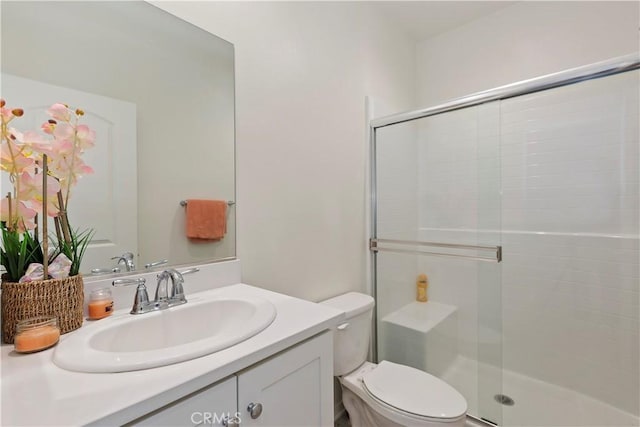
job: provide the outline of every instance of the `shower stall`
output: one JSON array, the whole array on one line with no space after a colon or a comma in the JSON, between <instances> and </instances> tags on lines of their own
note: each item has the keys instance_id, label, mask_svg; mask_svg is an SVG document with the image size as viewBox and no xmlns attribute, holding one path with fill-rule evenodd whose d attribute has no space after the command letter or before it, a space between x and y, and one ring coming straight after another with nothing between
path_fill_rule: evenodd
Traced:
<instances>
[{"instance_id":1,"label":"shower stall","mask_svg":"<svg viewBox=\"0 0 640 427\"><path fill-rule=\"evenodd\" d=\"M461 98L442 105L371 121L371 240L373 290L377 302L373 358L411 365L446 380L467 398L469 415L493 424L511 426L639 426L640 407L639 122L640 60L634 55L565 71ZM428 275L428 302L416 302L416 280L419 274Z\"/></svg>"}]
</instances>

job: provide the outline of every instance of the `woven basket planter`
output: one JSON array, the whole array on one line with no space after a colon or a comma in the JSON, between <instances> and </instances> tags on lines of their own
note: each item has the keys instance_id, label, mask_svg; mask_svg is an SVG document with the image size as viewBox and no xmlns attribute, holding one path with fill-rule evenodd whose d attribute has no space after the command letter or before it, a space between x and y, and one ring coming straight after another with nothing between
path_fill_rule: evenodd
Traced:
<instances>
[{"instance_id":1,"label":"woven basket planter","mask_svg":"<svg viewBox=\"0 0 640 427\"><path fill-rule=\"evenodd\" d=\"M44 280L21 283L2 281L1 293L2 338L5 343L13 343L16 324L21 320L37 316L50 315L56 316L58 325L62 334L72 331L80 327L83 321L84 284L81 274L69 278Z\"/></svg>"}]
</instances>

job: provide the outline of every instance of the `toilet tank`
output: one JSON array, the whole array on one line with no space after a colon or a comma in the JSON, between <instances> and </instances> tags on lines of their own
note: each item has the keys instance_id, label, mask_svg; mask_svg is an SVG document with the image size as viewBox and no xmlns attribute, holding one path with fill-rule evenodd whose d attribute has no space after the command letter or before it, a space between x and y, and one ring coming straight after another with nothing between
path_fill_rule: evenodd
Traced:
<instances>
[{"instance_id":1,"label":"toilet tank","mask_svg":"<svg viewBox=\"0 0 640 427\"><path fill-rule=\"evenodd\" d=\"M351 292L320 302L345 312L345 320L334 329L334 376L341 376L354 370L366 361L369 346L374 299L368 295Z\"/></svg>"}]
</instances>

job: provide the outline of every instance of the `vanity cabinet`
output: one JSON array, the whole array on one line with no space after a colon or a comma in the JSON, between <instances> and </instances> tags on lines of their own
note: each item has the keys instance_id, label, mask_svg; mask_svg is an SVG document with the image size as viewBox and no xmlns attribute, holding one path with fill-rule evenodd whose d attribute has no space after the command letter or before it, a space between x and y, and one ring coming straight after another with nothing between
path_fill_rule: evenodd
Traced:
<instances>
[{"instance_id":1,"label":"vanity cabinet","mask_svg":"<svg viewBox=\"0 0 640 427\"><path fill-rule=\"evenodd\" d=\"M272 357L237 374L238 382L238 398L239 410L243 426L276 426L280 427L291 426L299 427L306 426L333 426L333 345L331 332L326 332L318 336Z\"/></svg>"},{"instance_id":2,"label":"vanity cabinet","mask_svg":"<svg viewBox=\"0 0 640 427\"><path fill-rule=\"evenodd\" d=\"M221 420L226 416L237 417L240 426L267 426L280 427L333 426L333 347L332 332L326 331L242 370L230 377L209 386L155 411L130 423L131 426L218 426L226 424ZM229 427L239 425L231 423Z\"/></svg>"}]
</instances>

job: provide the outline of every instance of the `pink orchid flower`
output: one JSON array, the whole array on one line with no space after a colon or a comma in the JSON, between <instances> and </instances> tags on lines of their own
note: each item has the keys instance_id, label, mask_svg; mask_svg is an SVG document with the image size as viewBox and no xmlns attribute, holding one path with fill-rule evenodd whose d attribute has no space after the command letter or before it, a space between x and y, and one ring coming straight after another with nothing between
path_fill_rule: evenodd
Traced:
<instances>
[{"instance_id":1,"label":"pink orchid flower","mask_svg":"<svg viewBox=\"0 0 640 427\"><path fill-rule=\"evenodd\" d=\"M65 196L66 198L66 187L76 184L78 179L83 176L94 172L92 168L84 163L84 162L80 157L62 156L56 156L51 159L49 166L51 174L58 178L63 188Z\"/></svg>"},{"instance_id":2,"label":"pink orchid flower","mask_svg":"<svg viewBox=\"0 0 640 427\"><path fill-rule=\"evenodd\" d=\"M47 122L46 122L41 125L41 129L45 134L52 135L56 125L55 121L51 122L49 121Z\"/></svg>"},{"instance_id":3,"label":"pink orchid flower","mask_svg":"<svg viewBox=\"0 0 640 427\"><path fill-rule=\"evenodd\" d=\"M35 223L34 219L37 215L37 211L28 207L24 202L17 200L12 200L12 204L11 215L9 215L9 201L4 197L0 202L0 221L9 222L10 218L13 225L18 231L23 232L35 228Z\"/></svg>"},{"instance_id":4,"label":"pink orchid flower","mask_svg":"<svg viewBox=\"0 0 640 427\"><path fill-rule=\"evenodd\" d=\"M53 119L65 122L69 122L71 118L71 113L66 105L60 103L56 103L51 106L47 111L47 112Z\"/></svg>"},{"instance_id":5,"label":"pink orchid flower","mask_svg":"<svg viewBox=\"0 0 640 427\"><path fill-rule=\"evenodd\" d=\"M73 145L73 141L75 137L75 133L76 133L75 129L71 124L67 123L58 123L55 127L52 135L56 141L70 141Z\"/></svg>"},{"instance_id":6,"label":"pink orchid flower","mask_svg":"<svg viewBox=\"0 0 640 427\"><path fill-rule=\"evenodd\" d=\"M53 150L50 154L50 174L54 176L59 180L64 198L68 204L71 187L81 176L92 173L94 171L82 161L81 156L85 149L93 147L95 139L95 132L85 125L78 124L78 120L84 113L81 109L75 110L75 121L71 121L71 110L62 104L55 104L47 111L53 119L42 125L42 129L53 136Z\"/></svg>"},{"instance_id":7,"label":"pink orchid flower","mask_svg":"<svg viewBox=\"0 0 640 427\"><path fill-rule=\"evenodd\" d=\"M49 140L45 139L42 135L34 131L28 131L23 134L16 133L16 138L20 143L25 145L29 149L41 154L48 154L52 152L54 148Z\"/></svg>"},{"instance_id":8,"label":"pink orchid flower","mask_svg":"<svg viewBox=\"0 0 640 427\"><path fill-rule=\"evenodd\" d=\"M42 211L43 203L43 176L41 171L39 174L31 175L25 172L20 178L22 184L20 193L17 199L28 202L30 206L38 211ZM50 176L47 176L47 216L56 217L59 211L57 198L55 197L58 191L60 191L60 184L56 179Z\"/></svg>"},{"instance_id":9,"label":"pink orchid flower","mask_svg":"<svg viewBox=\"0 0 640 427\"><path fill-rule=\"evenodd\" d=\"M28 157L31 153L30 150L26 150L23 146L19 146L16 142L10 139L7 139L0 144L0 168L5 171L14 176L20 174L24 171L30 169L35 163L34 158Z\"/></svg>"},{"instance_id":10,"label":"pink orchid flower","mask_svg":"<svg viewBox=\"0 0 640 427\"><path fill-rule=\"evenodd\" d=\"M42 156L46 154L48 158L47 195L47 211L50 216L57 216L59 209L56 193L61 192L67 206L71 189L81 176L93 173L93 169L84 163L81 156L85 150L94 146L96 133L87 126L78 124L78 120L85 113L80 109L73 111L63 104L59 103L53 104L47 111L51 118L39 128L46 135L50 135L49 139L44 138L42 134L30 131L22 133L7 126L14 119L23 115L23 110L5 108L5 100L0 100L0 117L2 121L0 148L1 168L10 174L13 187L12 226L23 231L34 227L36 212L41 210L44 202L42 183ZM2 219L8 221L8 200L2 199ZM36 174L37 167L41 171Z\"/></svg>"},{"instance_id":11,"label":"pink orchid flower","mask_svg":"<svg viewBox=\"0 0 640 427\"><path fill-rule=\"evenodd\" d=\"M2 120L3 123L7 123L12 120L14 116L11 110L12 109L2 107L0 110L0 116Z\"/></svg>"},{"instance_id":12,"label":"pink orchid flower","mask_svg":"<svg viewBox=\"0 0 640 427\"><path fill-rule=\"evenodd\" d=\"M50 154L49 152L51 158L58 157L73 156L74 150L74 144L72 140L66 139L55 139L51 142L52 146L52 150Z\"/></svg>"},{"instance_id":13,"label":"pink orchid flower","mask_svg":"<svg viewBox=\"0 0 640 427\"><path fill-rule=\"evenodd\" d=\"M88 126L84 125L78 125L76 129L76 133L77 143L80 148L84 150L85 149L93 147L94 145L96 135L95 131L91 130Z\"/></svg>"}]
</instances>

